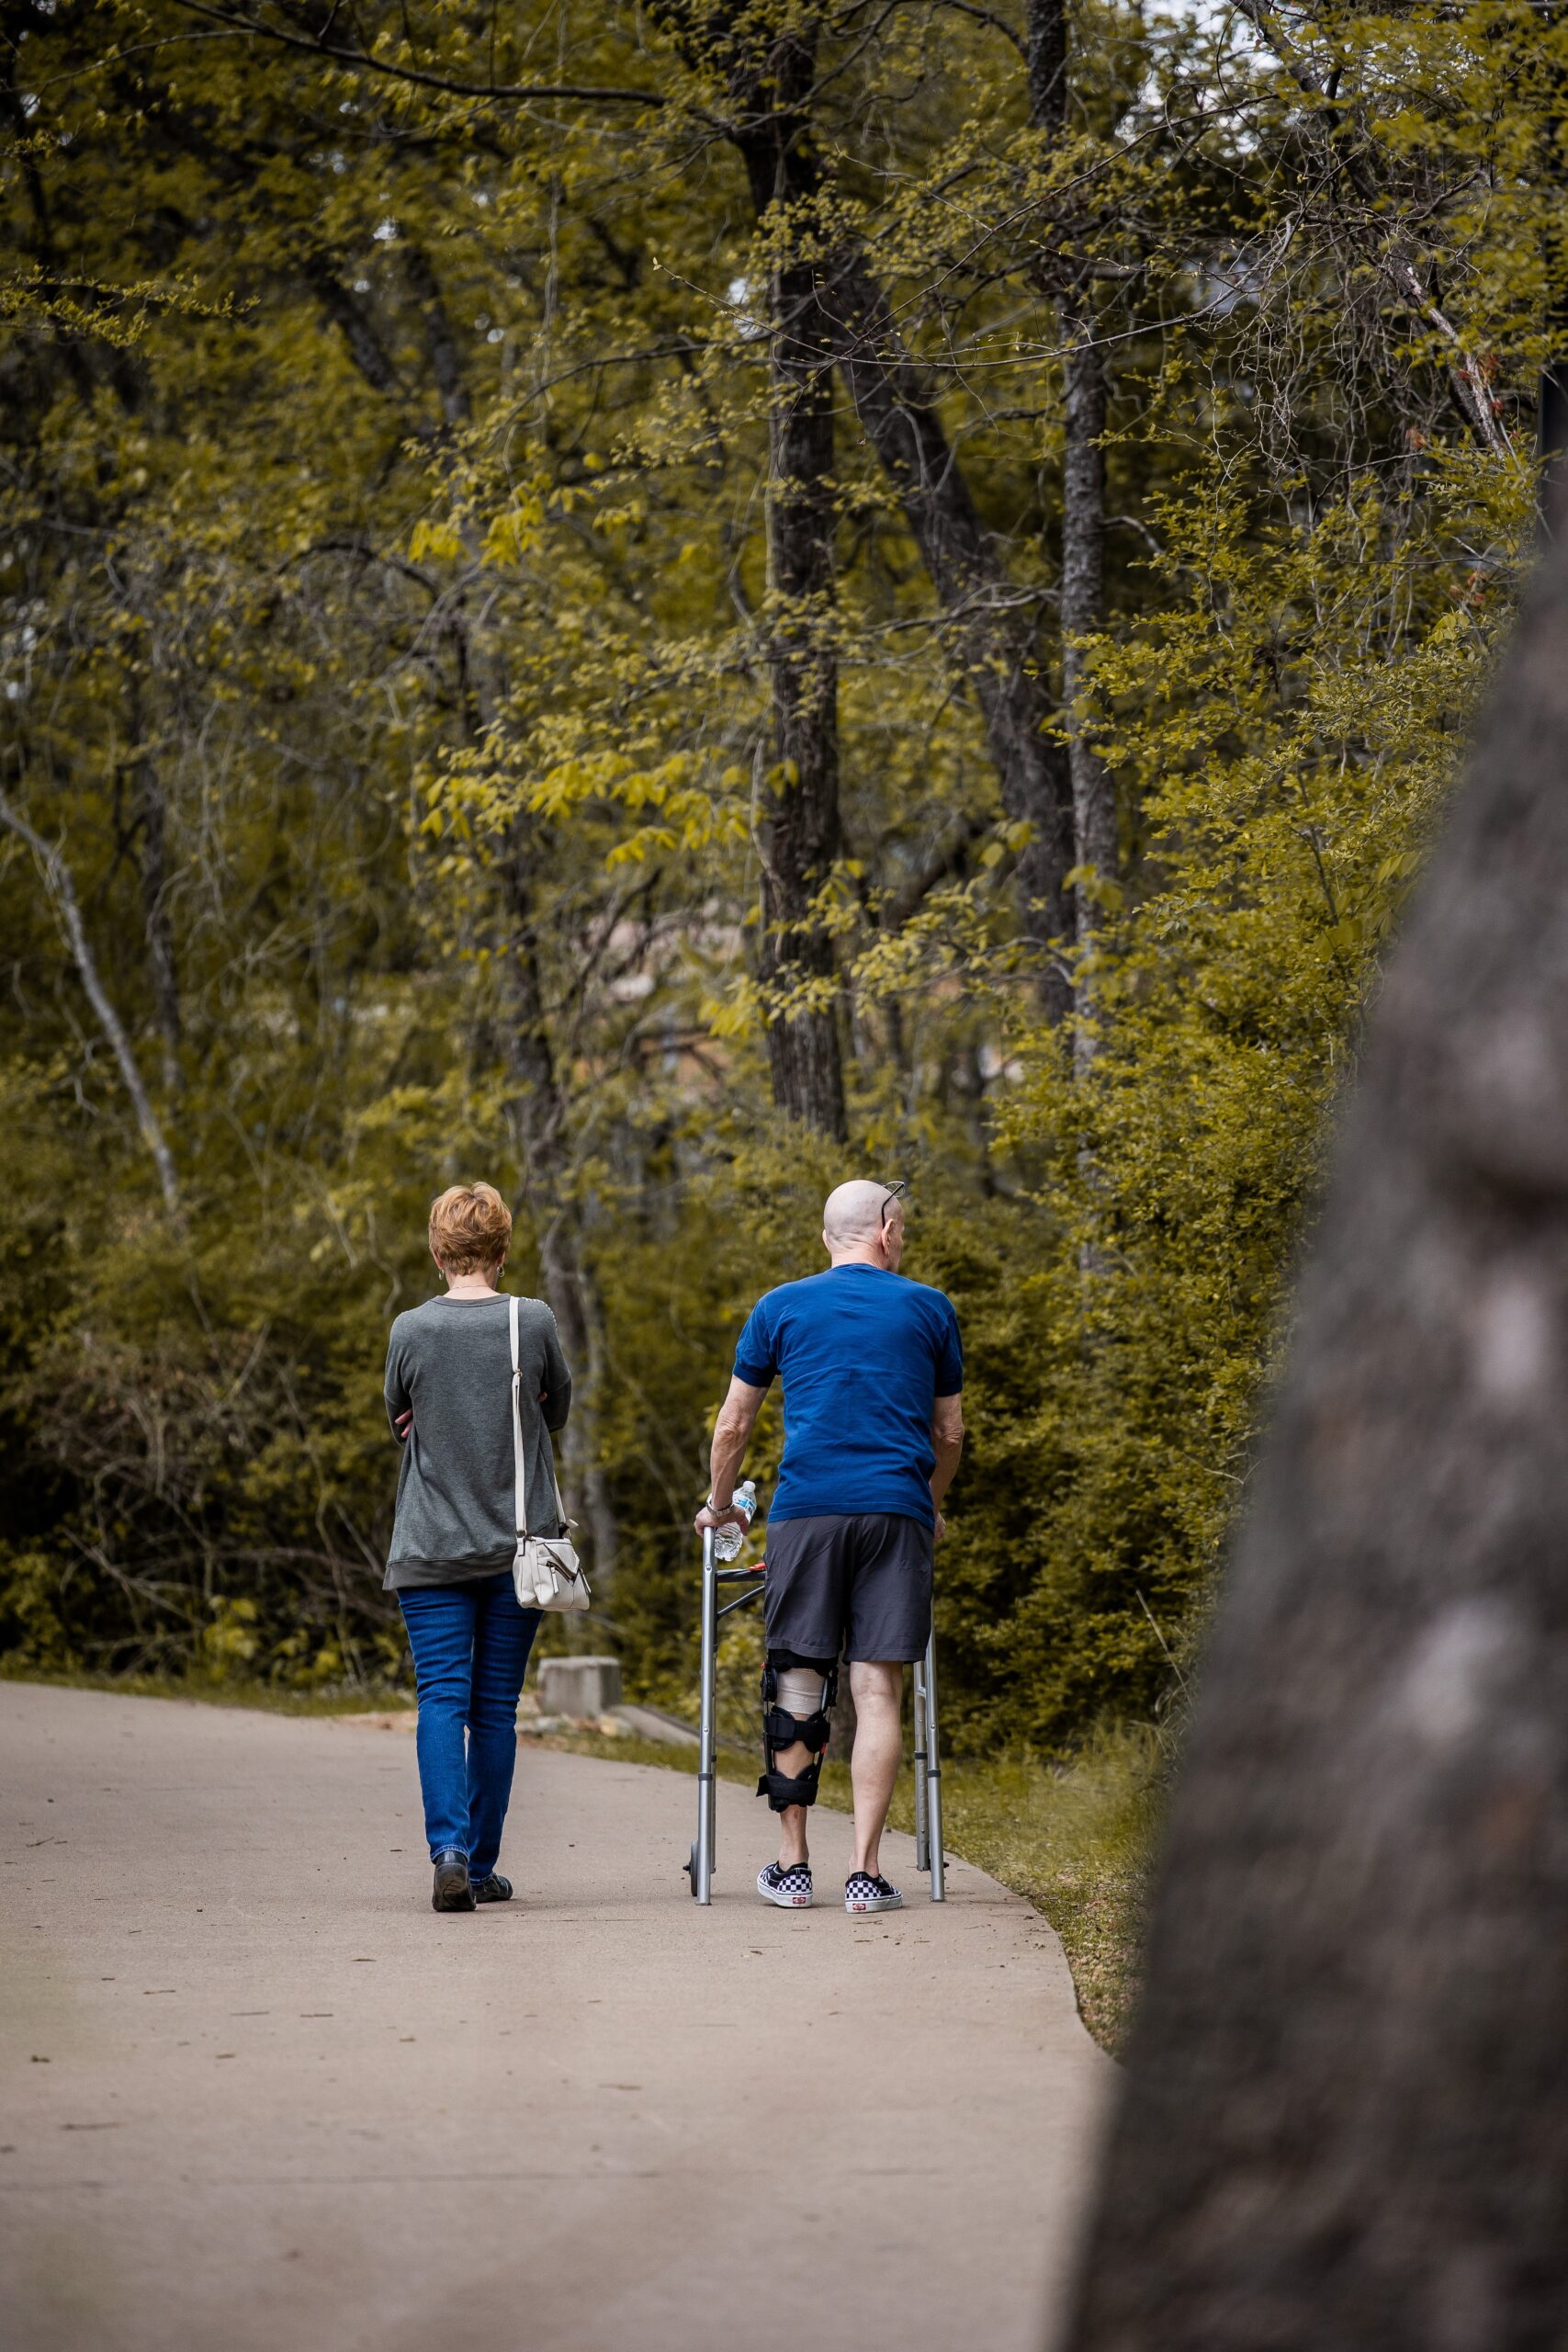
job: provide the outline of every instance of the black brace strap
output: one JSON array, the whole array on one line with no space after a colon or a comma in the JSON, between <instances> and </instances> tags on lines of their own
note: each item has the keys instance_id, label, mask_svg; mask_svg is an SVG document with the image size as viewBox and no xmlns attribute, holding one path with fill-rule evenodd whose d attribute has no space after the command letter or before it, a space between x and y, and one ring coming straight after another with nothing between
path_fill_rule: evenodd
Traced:
<instances>
[{"instance_id":1,"label":"black brace strap","mask_svg":"<svg viewBox=\"0 0 1568 2352\"><path fill-rule=\"evenodd\" d=\"M769 1651L761 1680L762 1721L765 1768L758 1781L757 1794L766 1796L775 1814L795 1806L808 1807L817 1802L823 1754L830 1738L829 1713L837 1697L837 1660L807 1657L783 1647ZM819 1674L824 1683L822 1707L804 1719L777 1704L778 1672L794 1667ZM775 1768L776 1754L798 1743L814 1751L809 1763L798 1776L783 1773Z\"/></svg>"},{"instance_id":2,"label":"black brace strap","mask_svg":"<svg viewBox=\"0 0 1568 2352\"><path fill-rule=\"evenodd\" d=\"M768 1648L765 1663L775 1669L795 1668L814 1671L825 1679L836 1682L837 1662L835 1658L808 1656L783 1646Z\"/></svg>"},{"instance_id":3,"label":"black brace strap","mask_svg":"<svg viewBox=\"0 0 1568 2352\"><path fill-rule=\"evenodd\" d=\"M818 1712L806 1718L797 1717L784 1708L773 1706L765 1711L763 1720L764 1745L771 1750L779 1750L798 1743L806 1746L819 1755L828 1748L830 1734L830 1721L826 1712Z\"/></svg>"},{"instance_id":4,"label":"black brace strap","mask_svg":"<svg viewBox=\"0 0 1568 2352\"><path fill-rule=\"evenodd\" d=\"M769 1769L759 1777L757 1794L768 1796L770 1808L777 1814L792 1807L810 1807L817 1800L821 1763L818 1757L800 1776L790 1776Z\"/></svg>"}]
</instances>

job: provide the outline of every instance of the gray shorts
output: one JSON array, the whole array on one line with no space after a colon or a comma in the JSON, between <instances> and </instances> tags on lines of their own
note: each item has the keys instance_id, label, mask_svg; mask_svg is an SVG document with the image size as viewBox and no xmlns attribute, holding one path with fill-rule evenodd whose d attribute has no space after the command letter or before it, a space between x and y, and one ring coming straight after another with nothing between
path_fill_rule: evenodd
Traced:
<instances>
[{"instance_id":1,"label":"gray shorts","mask_svg":"<svg viewBox=\"0 0 1568 2352\"><path fill-rule=\"evenodd\" d=\"M852 1661L909 1661L924 1657L931 1628L934 1532L922 1522L901 1514L862 1513L793 1519L767 1526L764 1592L767 1648L787 1648L808 1659L836 1659L841 1653Z\"/></svg>"}]
</instances>

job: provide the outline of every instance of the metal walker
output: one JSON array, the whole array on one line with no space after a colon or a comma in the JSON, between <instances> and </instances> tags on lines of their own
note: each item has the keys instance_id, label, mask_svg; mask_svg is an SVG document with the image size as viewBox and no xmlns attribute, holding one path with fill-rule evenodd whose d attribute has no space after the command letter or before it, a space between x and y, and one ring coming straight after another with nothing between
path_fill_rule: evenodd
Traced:
<instances>
[{"instance_id":1,"label":"metal walker","mask_svg":"<svg viewBox=\"0 0 1568 2352\"><path fill-rule=\"evenodd\" d=\"M701 1668L697 1836L684 1869L696 1902L709 1905L716 1856L716 1766L715 1677L718 1623L723 1617L761 1597L763 1567L724 1566L716 1561L714 1530L704 1532L701 1612ZM923 1659L914 1663L913 1678L916 1869L930 1872L931 1901L944 1902L945 1888L934 1629ZM747 1588L720 1607L717 1588L723 1582Z\"/></svg>"}]
</instances>

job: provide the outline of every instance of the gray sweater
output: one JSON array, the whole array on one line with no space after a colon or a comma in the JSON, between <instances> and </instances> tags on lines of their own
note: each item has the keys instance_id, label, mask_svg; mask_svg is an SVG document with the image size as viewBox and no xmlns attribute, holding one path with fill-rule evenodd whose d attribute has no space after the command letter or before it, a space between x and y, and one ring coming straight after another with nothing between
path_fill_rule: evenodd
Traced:
<instances>
[{"instance_id":1,"label":"gray sweater","mask_svg":"<svg viewBox=\"0 0 1568 2352\"><path fill-rule=\"evenodd\" d=\"M492 1299L454 1300L440 1295L396 1317L390 1333L384 1394L390 1423L412 1406L413 1419L400 1465L393 1534L383 1589L457 1583L510 1567L515 1545L508 1299L503 1294ZM519 1299L522 1412L530 1534L558 1534L550 1433L565 1427L572 1387L553 1315L543 1301Z\"/></svg>"}]
</instances>

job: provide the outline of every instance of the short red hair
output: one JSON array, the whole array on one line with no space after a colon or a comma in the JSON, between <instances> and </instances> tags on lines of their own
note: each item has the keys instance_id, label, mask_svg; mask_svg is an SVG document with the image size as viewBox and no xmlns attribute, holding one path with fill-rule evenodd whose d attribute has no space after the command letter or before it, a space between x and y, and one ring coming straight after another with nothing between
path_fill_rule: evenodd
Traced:
<instances>
[{"instance_id":1,"label":"short red hair","mask_svg":"<svg viewBox=\"0 0 1568 2352\"><path fill-rule=\"evenodd\" d=\"M451 1186L431 1204L428 1227L430 1248L445 1272L450 1274L465 1274L498 1267L507 1252L513 1223L511 1213L499 1193L488 1183Z\"/></svg>"}]
</instances>

